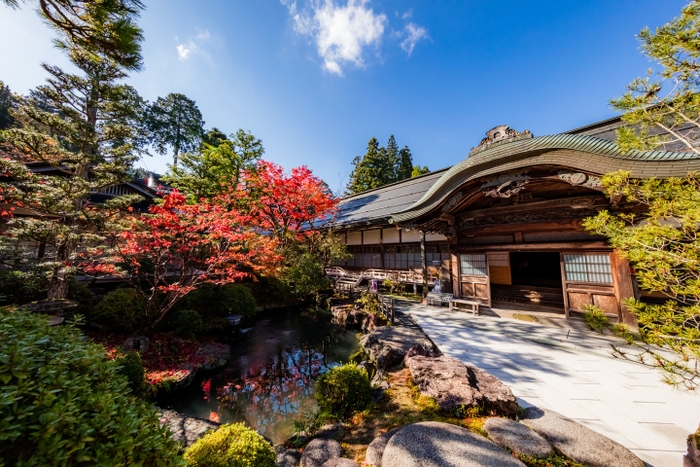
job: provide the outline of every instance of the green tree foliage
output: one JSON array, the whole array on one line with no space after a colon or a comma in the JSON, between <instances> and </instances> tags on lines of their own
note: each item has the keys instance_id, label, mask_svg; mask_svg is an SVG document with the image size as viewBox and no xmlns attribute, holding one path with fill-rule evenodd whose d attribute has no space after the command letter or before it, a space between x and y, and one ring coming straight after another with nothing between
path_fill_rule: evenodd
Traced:
<instances>
[{"instance_id":1,"label":"green tree foliage","mask_svg":"<svg viewBox=\"0 0 700 467\"><path fill-rule=\"evenodd\" d=\"M700 0L694 0L683 8L679 17L653 31L646 27L638 36L643 52L661 67L656 78L651 68L646 77L636 79L627 86L627 92L621 97L611 101L612 107L624 113L622 120L632 125L620 128L617 132L618 144L624 149L678 148L700 154L700 148L697 143L700 129L700 95L697 90L700 80Z\"/></svg>"},{"instance_id":2,"label":"green tree foliage","mask_svg":"<svg viewBox=\"0 0 700 467\"><path fill-rule=\"evenodd\" d=\"M139 71L142 66L141 48L142 32L136 23L136 19L143 8L143 3L139 0L25 0L29 3L36 4L38 11L51 27L59 33L59 38L55 41L57 46L64 49L81 49L90 59L101 60L104 56L121 68L132 71ZM10 7L17 7L21 3L17 0L1 0Z\"/></svg>"},{"instance_id":3,"label":"green tree foliage","mask_svg":"<svg viewBox=\"0 0 700 467\"><path fill-rule=\"evenodd\" d=\"M0 80L0 130L4 130L10 128L14 122L14 118L11 114L11 111L16 107L16 98L11 91L9 87Z\"/></svg>"},{"instance_id":4,"label":"green tree foliage","mask_svg":"<svg viewBox=\"0 0 700 467\"><path fill-rule=\"evenodd\" d=\"M276 467L275 451L270 443L255 431L247 427L242 423L221 426L218 430L209 433L202 437L185 451L184 458L188 466L193 467Z\"/></svg>"},{"instance_id":5,"label":"green tree foliage","mask_svg":"<svg viewBox=\"0 0 700 467\"><path fill-rule=\"evenodd\" d=\"M410 178L412 167L412 156L407 145L399 151L398 146L393 135L391 135L386 147L380 147L376 137L369 140L366 155L355 157L352 163L354 167L347 189L347 195L358 193L398 181Z\"/></svg>"},{"instance_id":6,"label":"green tree foliage","mask_svg":"<svg viewBox=\"0 0 700 467\"><path fill-rule=\"evenodd\" d=\"M405 147L399 151L398 165L396 169L397 181L404 180L412 177L413 170L413 166L412 155L408 146L403 146Z\"/></svg>"},{"instance_id":7,"label":"green tree foliage","mask_svg":"<svg viewBox=\"0 0 700 467\"><path fill-rule=\"evenodd\" d=\"M164 181L187 195L190 203L203 198L209 200L229 187L237 185L240 180L241 170L254 170L255 164L264 155L264 148L261 141L243 130L239 130L228 138L217 130L212 128L207 134L201 146L197 152L181 154L180 164L170 166L170 172L163 177Z\"/></svg>"},{"instance_id":8,"label":"green tree foliage","mask_svg":"<svg viewBox=\"0 0 700 467\"><path fill-rule=\"evenodd\" d=\"M637 318L643 343L636 343L640 351L628 354L617 348L617 354L651 366L658 366L667 372L667 381L671 384L682 384L694 390L700 382L700 370L697 365L700 355L700 179L694 174L681 178L638 180L630 178L627 172L617 172L602 177L607 196L622 198L646 209L638 213L612 213L604 209L595 217L587 219L584 224L589 231L608 237L612 245L633 265L640 288L665 294L669 299L664 305L654 305L631 299L624 303Z\"/></svg>"},{"instance_id":9,"label":"green tree foliage","mask_svg":"<svg viewBox=\"0 0 700 467\"><path fill-rule=\"evenodd\" d=\"M166 154L168 146L174 151L173 166L177 166L180 152L194 151L199 145L204 134L202 115L195 102L183 94L171 93L164 98L158 97L156 101L152 106L148 118L148 126L152 133L156 150L161 154Z\"/></svg>"},{"instance_id":10,"label":"green tree foliage","mask_svg":"<svg viewBox=\"0 0 700 467\"><path fill-rule=\"evenodd\" d=\"M419 176L430 172L429 168L426 166L414 165L416 166L413 166L411 174L411 178L414 178Z\"/></svg>"},{"instance_id":11,"label":"green tree foliage","mask_svg":"<svg viewBox=\"0 0 700 467\"><path fill-rule=\"evenodd\" d=\"M129 179L128 169L139 154L133 122L139 117L134 113L142 101L134 89L120 82L127 76L126 67L95 46L85 49L79 47L82 42L65 32L57 41L79 73L68 73L55 66L42 65L49 76L47 84L39 87L33 95L42 97L40 101L31 97L21 99L14 114L22 126L0 131L0 146L11 155L25 160L42 161L55 167L60 176L31 175L21 163L4 160L0 163L0 170L14 181L10 184L3 184L3 194L13 193L9 200L22 202L38 215L28 218L15 218L9 224L14 237L37 241L55 248L55 257L50 261L40 259L40 266L51 272L48 299L66 298L67 279L75 270L78 241L88 248L99 245L104 238L99 233L110 227L115 212L136 201L134 196L118 197L99 207L92 207L88 201L90 193L102 191ZM85 17L94 23L94 29L107 28L114 18L106 11L99 15ZM126 22L133 22L133 15L121 19ZM136 42L130 50L141 50ZM134 34L134 40L140 40L140 34ZM106 2L96 2L106 9ZM81 2L88 9L87 2Z\"/></svg>"},{"instance_id":12,"label":"green tree foliage","mask_svg":"<svg viewBox=\"0 0 700 467\"><path fill-rule=\"evenodd\" d=\"M50 466L182 466L177 443L160 423L158 414L150 404L131 395L125 378L119 375L120 362L107 360L103 347L83 340L77 329L71 326L51 327L44 316L6 309L0 309L0 395L0 448L0 458L3 465Z\"/></svg>"},{"instance_id":13,"label":"green tree foliage","mask_svg":"<svg viewBox=\"0 0 700 467\"><path fill-rule=\"evenodd\" d=\"M372 387L366 370L353 363L349 363L332 369L317 380L316 389L316 399L321 410L330 412L342 419L350 416L353 412L363 410L370 404L372 396Z\"/></svg>"}]
</instances>

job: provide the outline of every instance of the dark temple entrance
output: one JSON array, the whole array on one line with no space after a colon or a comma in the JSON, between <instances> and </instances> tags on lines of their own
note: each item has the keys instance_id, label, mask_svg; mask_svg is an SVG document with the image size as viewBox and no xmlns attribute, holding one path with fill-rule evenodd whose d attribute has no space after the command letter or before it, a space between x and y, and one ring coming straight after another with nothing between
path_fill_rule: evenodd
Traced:
<instances>
[{"instance_id":1,"label":"dark temple entrance","mask_svg":"<svg viewBox=\"0 0 700 467\"><path fill-rule=\"evenodd\" d=\"M524 309L555 308L563 312L564 307L560 257L559 252L509 252L510 284L492 284L492 299L500 303L494 305L504 304L524 305Z\"/></svg>"}]
</instances>

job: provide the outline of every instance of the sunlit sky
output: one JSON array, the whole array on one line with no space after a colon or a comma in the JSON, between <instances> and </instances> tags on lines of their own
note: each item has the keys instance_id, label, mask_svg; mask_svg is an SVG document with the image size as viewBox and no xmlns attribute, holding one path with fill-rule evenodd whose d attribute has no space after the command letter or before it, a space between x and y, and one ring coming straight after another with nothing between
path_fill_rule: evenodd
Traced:
<instances>
[{"instance_id":1,"label":"sunlit sky","mask_svg":"<svg viewBox=\"0 0 700 467\"><path fill-rule=\"evenodd\" d=\"M383 145L392 133L400 146L409 145L416 163L436 170L461 161L491 127L505 123L520 131L528 128L537 136L561 132L616 115L607 102L624 91L624 86L652 65L641 53L635 36L644 26L657 27L678 15L686 0L558 0L554 1L492 0L245 0L145 0L146 8L138 22L144 31L144 71L132 74L128 81L149 101L176 91L196 100L208 128L215 126L230 134L241 127L263 140L267 159L289 168L306 164L335 190L347 183L353 157L364 153L369 139L375 135ZM51 44L52 33L27 4L19 11L0 6L0 79L21 94L42 83L46 77L39 63L66 64L65 58ZM156 172L165 172L170 156L153 156L138 164Z\"/></svg>"}]
</instances>

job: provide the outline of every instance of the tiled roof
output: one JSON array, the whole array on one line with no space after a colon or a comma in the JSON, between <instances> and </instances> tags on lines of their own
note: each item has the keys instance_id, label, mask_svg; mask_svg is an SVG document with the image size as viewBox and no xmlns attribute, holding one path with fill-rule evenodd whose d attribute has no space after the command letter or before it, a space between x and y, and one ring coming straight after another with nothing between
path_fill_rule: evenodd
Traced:
<instances>
[{"instance_id":1,"label":"tiled roof","mask_svg":"<svg viewBox=\"0 0 700 467\"><path fill-rule=\"evenodd\" d=\"M467 181L480 177L514 169L537 165L558 165L601 174L622 170L629 171L633 177L639 178L683 176L689 172L700 170L700 155L695 153L666 151L622 151L617 145L610 141L586 135L565 134L547 136L495 143L489 148L471 156L445 171L442 176L425 194L421 199L405 210L392 215L392 222L406 222L431 212L452 192Z\"/></svg>"},{"instance_id":2,"label":"tiled roof","mask_svg":"<svg viewBox=\"0 0 700 467\"><path fill-rule=\"evenodd\" d=\"M399 212L409 207L421 198L448 169L442 169L418 177L409 179L364 192L342 199L339 206L339 213L332 224L332 228L343 228L352 225L386 224L393 213Z\"/></svg>"}]
</instances>

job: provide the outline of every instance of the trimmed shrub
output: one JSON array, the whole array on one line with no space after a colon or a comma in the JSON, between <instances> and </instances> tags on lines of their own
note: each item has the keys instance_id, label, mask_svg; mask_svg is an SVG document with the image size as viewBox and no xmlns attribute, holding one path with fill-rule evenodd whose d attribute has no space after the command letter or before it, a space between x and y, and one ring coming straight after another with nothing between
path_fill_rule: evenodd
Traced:
<instances>
[{"instance_id":1,"label":"trimmed shrub","mask_svg":"<svg viewBox=\"0 0 700 467\"><path fill-rule=\"evenodd\" d=\"M208 433L197 441L184 452L184 459L190 467L276 467L276 458L274 450L271 444L255 431L241 423L222 425L218 430Z\"/></svg>"},{"instance_id":2,"label":"trimmed shrub","mask_svg":"<svg viewBox=\"0 0 700 467\"><path fill-rule=\"evenodd\" d=\"M114 360L117 362L118 368L117 372L126 378L130 389L135 396L140 397L144 397L147 386L145 375L145 370L140 355L136 352L130 352L119 356Z\"/></svg>"},{"instance_id":3,"label":"trimmed shrub","mask_svg":"<svg viewBox=\"0 0 700 467\"><path fill-rule=\"evenodd\" d=\"M92 318L99 324L111 328L112 330L124 332L134 332L145 324L146 301L137 291L132 288L125 288L123 289L117 289L107 294L99 303L95 308Z\"/></svg>"},{"instance_id":4,"label":"trimmed shrub","mask_svg":"<svg viewBox=\"0 0 700 467\"><path fill-rule=\"evenodd\" d=\"M251 317L255 315L257 305L254 297L248 288L240 284L226 284L221 286L219 294L220 298L218 310L224 316L235 314L239 314L245 317Z\"/></svg>"},{"instance_id":5,"label":"trimmed shrub","mask_svg":"<svg viewBox=\"0 0 700 467\"><path fill-rule=\"evenodd\" d=\"M264 306L269 305L282 305L295 303L295 299L292 294L288 285L278 278L273 277L261 276L257 281L249 282L245 284L251 291L257 303Z\"/></svg>"},{"instance_id":6,"label":"trimmed shrub","mask_svg":"<svg viewBox=\"0 0 700 467\"><path fill-rule=\"evenodd\" d=\"M180 309L192 309L204 314L205 313L209 313L218 307L219 297L219 287L214 284L207 282L198 284L195 290L185 295L178 306Z\"/></svg>"},{"instance_id":7,"label":"trimmed shrub","mask_svg":"<svg viewBox=\"0 0 700 467\"><path fill-rule=\"evenodd\" d=\"M366 369L358 367L355 363L349 363L344 365L333 368L318 379L316 385L316 399L321 410L330 412L342 419L346 418L356 411L361 411L368 406L372 398L372 387Z\"/></svg>"},{"instance_id":8,"label":"trimmed shrub","mask_svg":"<svg viewBox=\"0 0 700 467\"><path fill-rule=\"evenodd\" d=\"M151 405L130 395L126 379L118 374L118 362L107 360L104 347L83 340L78 330L70 326L50 327L45 316L2 308L0 313L0 387L0 457L6 465L45 466L181 466L182 461L178 454L179 446L165 428L161 427L158 414Z\"/></svg>"},{"instance_id":9,"label":"trimmed shrub","mask_svg":"<svg viewBox=\"0 0 700 467\"><path fill-rule=\"evenodd\" d=\"M89 318L93 315L95 307L99 301L99 297L92 292L88 287L71 277L68 283L67 298L73 302L77 303L77 307L67 309L63 315L69 318L79 314Z\"/></svg>"},{"instance_id":10,"label":"trimmed shrub","mask_svg":"<svg viewBox=\"0 0 700 467\"><path fill-rule=\"evenodd\" d=\"M4 303L9 304L24 304L39 300L45 299L49 282L46 275L37 271L28 272L0 270L0 293L4 298Z\"/></svg>"},{"instance_id":11,"label":"trimmed shrub","mask_svg":"<svg viewBox=\"0 0 700 467\"><path fill-rule=\"evenodd\" d=\"M183 337L191 337L203 331L204 329L204 325L200 314L197 310L183 309L174 313L173 326L177 334Z\"/></svg>"}]
</instances>

